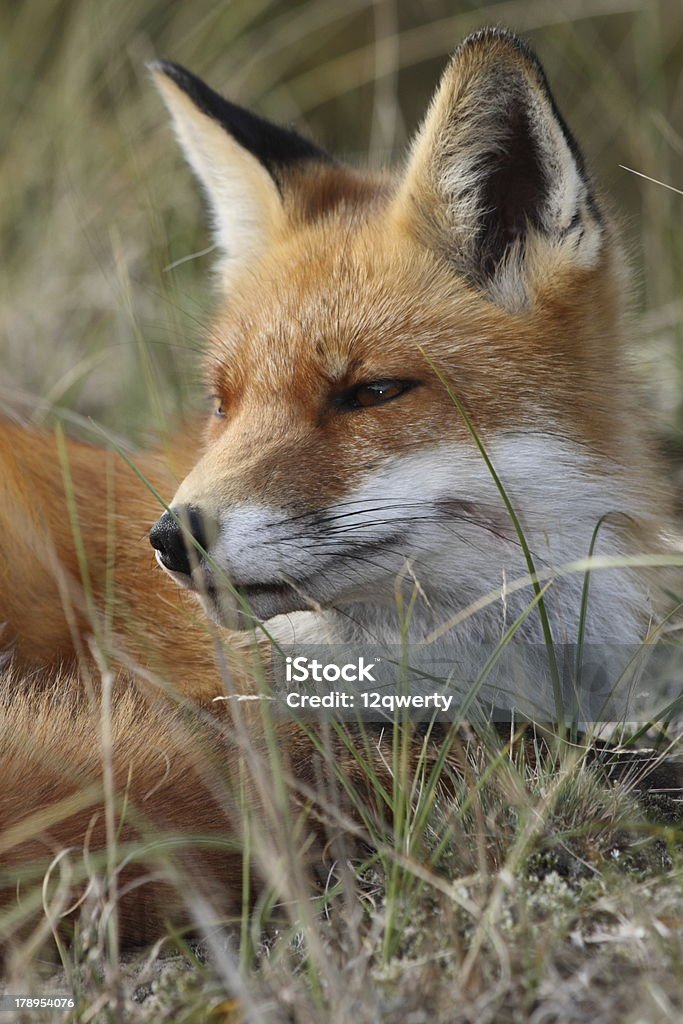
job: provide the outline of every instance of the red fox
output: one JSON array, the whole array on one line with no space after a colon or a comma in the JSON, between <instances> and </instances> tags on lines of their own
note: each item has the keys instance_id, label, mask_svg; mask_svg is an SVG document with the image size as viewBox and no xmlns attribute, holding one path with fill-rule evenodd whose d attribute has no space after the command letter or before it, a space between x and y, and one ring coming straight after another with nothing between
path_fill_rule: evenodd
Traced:
<instances>
[{"instance_id":1,"label":"red fox","mask_svg":"<svg viewBox=\"0 0 683 1024\"><path fill-rule=\"evenodd\" d=\"M75 695L67 711L41 712L40 690L12 706L27 674L74 670L92 650L93 622L109 634L113 665L161 678L200 703L224 691L215 651L261 621L275 639L319 642L408 637L420 642L443 630L454 644L498 640L534 597L529 568L553 582L544 595L545 623L538 607L519 624L526 641L575 642L580 628L584 575L561 568L587 557L598 526L597 553L625 557L666 550L671 519L624 367L625 272L613 226L535 56L514 34L490 28L465 39L452 58L404 165L394 173L369 173L340 163L307 139L245 111L175 64L160 62L151 67L184 153L207 195L218 251L222 303L208 337L205 380L213 403L197 461L178 453L174 472L154 456L134 457L139 476L116 456L3 425L0 437L1 639L11 659L2 727L8 737L37 715L40 769L27 741L0 750L0 822L7 833L5 864L26 864L37 843L20 826L35 819L49 849L83 845L93 806L50 819L49 808L98 780L101 752L81 749L83 708ZM114 719L115 786L123 787L134 763L132 793L158 827L224 835L230 828L201 769L188 770L188 742L129 694ZM654 572L632 566L593 572L584 638L639 644L662 611L661 587ZM292 724L279 733L294 778L312 779L310 741ZM229 902L240 890L240 863L214 851L209 864ZM147 937L158 891L136 897L126 936ZM229 772L240 760L221 732L218 749ZM166 775L149 752L162 746L173 767ZM66 755L75 771L64 777L56 766ZM194 612L193 594L216 629ZM103 843L101 821L91 842Z\"/></svg>"}]
</instances>

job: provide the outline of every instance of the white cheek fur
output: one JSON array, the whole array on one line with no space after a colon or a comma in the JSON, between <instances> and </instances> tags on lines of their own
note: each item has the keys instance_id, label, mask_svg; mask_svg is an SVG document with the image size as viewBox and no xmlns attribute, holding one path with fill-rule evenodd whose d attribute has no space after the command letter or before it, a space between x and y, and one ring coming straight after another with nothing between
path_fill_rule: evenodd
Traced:
<instances>
[{"instance_id":1,"label":"white cheek fur","mask_svg":"<svg viewBox=\"0 0 683 1024\"><path fill-rule=\"evenodd\" d=\"M416 581L431 596L431 618L448 617L452 610L527 573L523 552L495 482L474 444L440 444L402 456L392 456L341 503L323 509L331 528L316 533L314 544L306 534L305 520L255 503L235 506L223 515L221 534L211 555L238 582L261 582L286 577L310 580L313 594L319 592L328 604L340 599L375 602L383 575L385 590L390 593L395 577L408 563ZM626 512L634 516L641 512L620 467L588 455L574 443L555 434L517 433L497 438L488 451L521 523L538 569L546 572L587 555L595 524L606 513ZM636 573L609 571L593 574L591 620L596 634L632 636L647 601ZM583 578L577 575L557 585L557 616L568 639L574 633ZM357 558L350 573L343 554L355 543L380 544L401 532L402 540L377 557L368 557L366 567ZM607 523L600 534L600 553L618 554L623 550L618 532ZM471 515L448 514L449 501L471 508Z\"/></svg>"}]
</instances>

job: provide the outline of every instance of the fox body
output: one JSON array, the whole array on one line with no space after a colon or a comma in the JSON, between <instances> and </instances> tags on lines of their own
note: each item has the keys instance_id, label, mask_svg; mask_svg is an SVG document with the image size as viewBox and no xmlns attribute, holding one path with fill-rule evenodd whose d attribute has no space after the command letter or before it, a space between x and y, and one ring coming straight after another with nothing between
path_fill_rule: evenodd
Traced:
<instances>
[{"instance_id":1,"label":"fox body","mask_svg":"<svg viewBox=\"0 0 683 1024\"><path fill-rule=\"evenodd\" d=\"M401 171L373 175L344 166L293 132L275 127L224 100L183 69L162 62L152 68L184 152L207 193L219 252L220 308L209 333L205 375L214 406L203 431L202 454L182 480L152 456L142 458L142 473L172 502L150 533L158 564L182 586L174 589L154 564L145 534L161 509L134 472L85 446L65 445L73 490L70 515L56 443L7 424L0 435L3 588L0 617L16 670L74 665L87 648L94 616L105 616L121 668L159 676L200 702L223 691L215 647L240 646L237 632L262 621L277 640L426 640L441 632L454 645L498 640L534 597L530 571L551 584L543 597L548 627L557 643L577 640L585 575L566 568L586 557L596 537L599 555L628 556L664 550L669 523L666 497L657 481L624 364L624 267L612 226L534 55L512 34L486 29L457 49ZM634 566L594 571L585 623L586 639L640 643L659 612L658 579ZM191 830L190 778L173 771L149 790L148 817ZM98 751L66 782L53 777L27 805L5 790L0 796L2 822L14 823L45 804L44 792L66 795L97 775ZM41 743L47 759L62 747L77 712L41 719ZM310 746L293 724L281 736L293 748L292 775L310 774ZM80 842L91 808L58 829L59 843ZM30 789L31 759L11 749L16 789ZM520 623L519 635L533 643L545 637L538 607ZM152 746L159 727L147 711L139 719ZM123 737L115 755L123 779L128 753ZM218 632L197 619L195 594ZM239 760L223 738L221 749L228 767ZM222 815L208 812L215 831L228 827ZM230 861L227 883L238 887L239 872ZM83 551L91 578L83 592ZM74 543L74 508L81 546ZM113 526L106 516L114 495Z\"/></svg>"}]
</instances>

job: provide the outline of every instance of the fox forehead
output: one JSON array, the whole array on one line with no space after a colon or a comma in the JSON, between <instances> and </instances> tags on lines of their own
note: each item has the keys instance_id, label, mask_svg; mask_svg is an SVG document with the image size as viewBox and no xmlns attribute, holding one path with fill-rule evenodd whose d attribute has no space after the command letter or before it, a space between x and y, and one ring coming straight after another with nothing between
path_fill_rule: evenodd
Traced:
<instances>
[{"instance_id":1,"label":"fox forehead","mask_svg":"<svg viewBox=\"0 0 683 1024\"><path fill-rule=\"evenodd\" d=\"M602 346L608 326L600 323L602 272L585 273L578 288L575 272L570 282L549 278L546 290L558 290L558 302L546 301L541 308L511 312L491 303L433 252L415 242L396 222L380 212L360 223L357 215L334 215L313 224L284 232L262 257L232 283L230 296L208 335L207 372L209 389L231 408L279 404L314 413L332 392L374 379L416 379L430 386L412 399L408 419L425 414L430 405L440 417L447 407L453 420L459 419L439 377L441 373L465 405L476 411L476 423L484 430L504 430L533 426L540 414L556 416L568 433L603 442L610 436L608 381L600 380L602 364L589 349L592 332L598 335ZM600 402L591 402L594 389L600 387ZM392 422L388 408L377 413Z\"/></svg>"},{"instance_id":2,"label":"fox forehead","mask_svg":"<svg viewBox=\"0 0 683 1024\"><path fill-rule=\"evenodd\" d=\"M213 335L218 344L209 355L229 358L236 349L241 360L252 352L275 367L281 365L281 352L318 359L322 368L335 377L359 358L369 364L389 357L397 347L404 356L407 347L414 349L422 342L432 342L442 327L435 306L445 306L457 296L457 281L441 269L437 259L426 250L422 252L395 233L388 234L382 221L361 224L335 217L283 235L259 261L234 281L224 310L219 315ZM222 353L220 342L228 343Z\"/></svg>"}]
</instances>

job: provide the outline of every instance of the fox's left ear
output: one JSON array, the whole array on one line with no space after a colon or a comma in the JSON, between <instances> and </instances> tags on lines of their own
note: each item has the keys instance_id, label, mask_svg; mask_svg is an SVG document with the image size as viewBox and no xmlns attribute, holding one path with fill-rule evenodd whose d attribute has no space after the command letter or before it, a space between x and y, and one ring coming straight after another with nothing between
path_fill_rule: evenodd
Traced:
<instances>
[{"instance_id":1,"label":"fox's left ear","mask_svg":"<svg viewBox=\"0 0 683 1024\"><path fill-rule=\"evenodd\" d=\"M539 61L522 41L505 30L486 29L466 39L453 57L417 137L397 202L398 212L427 244L437 248L474 284L505 308L518 309L532 301L533 281L542 266L566 265L589 268L599 260L603 239L602 218L577 145L557 109Z\"/></svg>"},{"instance_id":2,"label":"fox's left ear","mask_svg":"<svg viewBox=\"0 0 683 1024\"><path fill-rule=\"evenodd\" d=\"M176 134L187 160L204 188L212 214L215 239L222 256L221 269L224 282L237 266L246 264L261 253L284 224L283 195L289 171L307 161L328 163L332 160L324 151L295 132L276 125L225 99L187 70L170 62L158 61L148 65L171 116Z\"/></svg>"}]
</instances>

